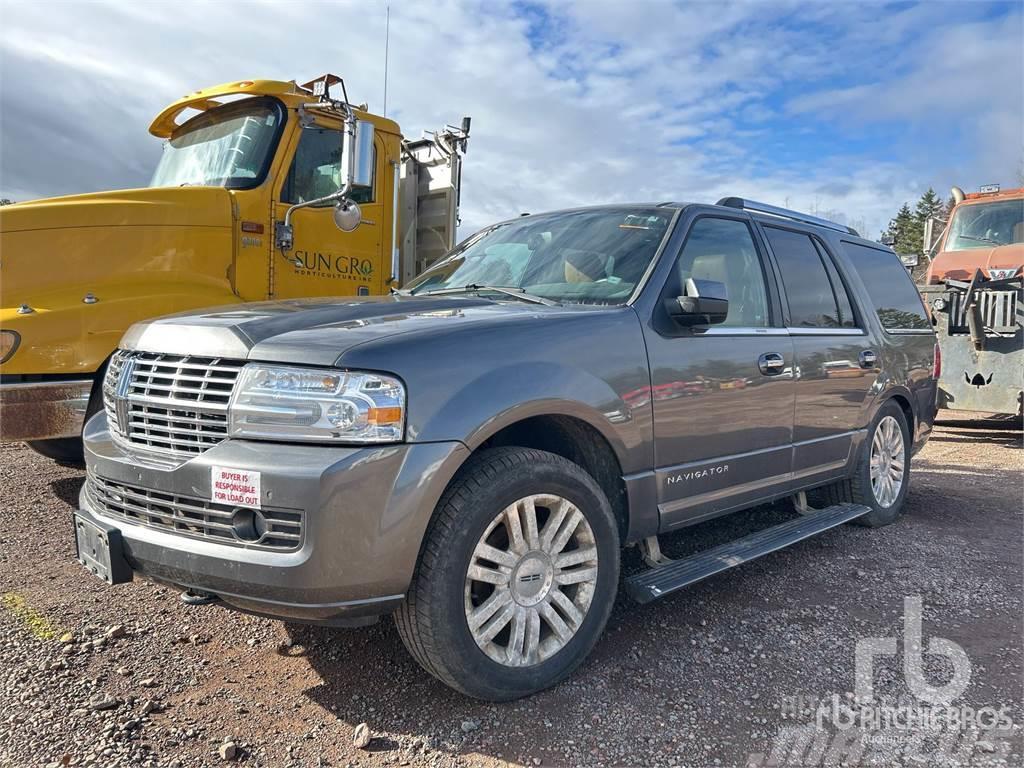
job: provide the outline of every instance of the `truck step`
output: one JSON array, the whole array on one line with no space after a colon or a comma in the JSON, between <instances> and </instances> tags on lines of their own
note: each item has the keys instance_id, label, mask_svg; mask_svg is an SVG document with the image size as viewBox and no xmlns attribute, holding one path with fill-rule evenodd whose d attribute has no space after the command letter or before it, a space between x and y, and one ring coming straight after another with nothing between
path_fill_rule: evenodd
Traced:
<instances>
[{"instance_id":1,"label":"truck step","mask_svg":"<svg viewBox=\"0 0 1024 768\"><path fill-rule=\"evenodd\" d=\"M869 507L851 503L843 503L817 511L678 560L673 560L630 576L625 581L628 594L639 603L647 603L726 570L788 546L862 516L871 511Z\"/></svg>"}]
</instances>

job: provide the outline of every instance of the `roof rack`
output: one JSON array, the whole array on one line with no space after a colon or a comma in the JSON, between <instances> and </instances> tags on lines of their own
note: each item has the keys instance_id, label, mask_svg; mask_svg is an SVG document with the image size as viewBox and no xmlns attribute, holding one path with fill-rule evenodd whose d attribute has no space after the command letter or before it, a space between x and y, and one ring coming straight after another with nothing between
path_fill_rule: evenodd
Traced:
<instances>
[{"instance_id":1,"label":"roof rack","mask_svg":"<svg viewBox=\"0 0 1024 768\"><path fill-rule=\"evenodd\" d=\"M723 206L767 214L779 217L823 227L856 236L860 236L856 229L846 226L818 217L784 208L779 207L738 197L724 197L715 204Z\"/></svg>"}]
</instances>

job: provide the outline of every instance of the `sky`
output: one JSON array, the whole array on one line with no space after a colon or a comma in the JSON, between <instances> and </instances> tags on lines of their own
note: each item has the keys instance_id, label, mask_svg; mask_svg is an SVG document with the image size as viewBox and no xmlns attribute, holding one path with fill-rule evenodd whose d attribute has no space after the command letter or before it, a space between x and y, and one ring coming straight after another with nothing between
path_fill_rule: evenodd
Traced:
<instances>
[{"instance_id":1,"label":"sky","mask_svg":"<svg viewBox=\"0 0 1024 768\"><path fill-rule=\"evenodd\" d=\"M390 46L387 115L397 120L408 138L472 115L473 127L464 169L461 234L522 212L610 202L679 200L709 203L732 194L828 216L876 237L897 208L932 186L945 196L952 183L969 190L988 183L1024 187L1024 2L671 2L667 0L548 2L493 0L394 1L390 3ZM146 129L159 109L188 92L221 82L259 78L306 81L328 71L344 76L352 101L383 111L386 6L383 0L321 2L282 1L66 2L0 0L0 196L16 200L147 185L162 148Z\"/></svg>"}]
</instances>

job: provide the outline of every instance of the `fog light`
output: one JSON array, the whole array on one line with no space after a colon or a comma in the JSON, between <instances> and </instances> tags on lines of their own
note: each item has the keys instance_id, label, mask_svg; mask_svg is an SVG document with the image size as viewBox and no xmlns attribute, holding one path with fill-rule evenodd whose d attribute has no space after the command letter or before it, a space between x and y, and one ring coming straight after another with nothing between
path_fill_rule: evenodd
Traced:
<instances>
[{"instance_id":1,"label":"fog light","mask_svg":"<svg viewBox=\"0 0 1024 768\"><path fill-rule=\"evenodd\" d=\"M244 508L234 510L231 523L233 532L239 540L249 542L259 541L264 535L268 528L266 519L261 511Z\"/></svg>"},{"instance_id":2,"label":"fog light","mask_svg":"<svg viewBox=\"0 0 1024 768\"><path fill-rule=\"evenodd\" d=\"M932 304L932 308L936 311L944 311L947 306L946 298L938 297L933 300Z\"/></svg>"}]
</instances>

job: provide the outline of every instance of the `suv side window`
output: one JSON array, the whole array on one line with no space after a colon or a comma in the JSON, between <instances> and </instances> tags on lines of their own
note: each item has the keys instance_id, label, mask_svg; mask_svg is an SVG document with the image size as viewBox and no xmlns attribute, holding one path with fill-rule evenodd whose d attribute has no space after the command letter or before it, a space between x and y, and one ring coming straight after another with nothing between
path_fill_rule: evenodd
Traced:
<instances>
[{"instance_id":1,"label":"suv side window","mask_svg":"<svg viewBox=\"0 0 1024 768\"><path fill-rule=\"evenodd\" d=\"M701 217L694 222L688 234L684 248L677 261L674 275L676 295L681 294L688 278L711 280L723 283L726 287L729 304L727 319L719 325L726 327L766 327L769 323L767 294L764 274L749 226L743 221L711 217Z\"/></svg>"},{"instance_id":2,"label":"suv side window","mask_svg":"<svg viewBox=\"0 0 1024 768\"><path fill-rule=\"evenodd\" d=\"M790 327L843 328L842 317L832 283L816 246L809 235L765 225L764 231L778 263L790 310Z\"/></svg>"},{"instance_id":3,"label":"suv side window","mask_svg":"<svg viewBox=\"0 0 1024 768\"><path fill-rule=\"evenodd\" d=\"M341 182L341 133L336 130L320 128L304 128L301 133L298 147L282 191L282 202L293 204L321 198L339 190ZM355 187L348 197L359 204L372 203L374 196L375 176L372 187ZM374 147L374 177L376 169L376 147Z\"/></svg>"},{"instance_id":4,"label":"suv side window","mask_svg":"<svg viewBox=\"0 0 1024 768\"><path fill-rule=\"evenodd\" d=\"M838 305L841 324L843 328L854 328L858 327L847 287L837 271L833 258L823 244L816 238L812 238L827 271L832 285L834 295Z\"/></svg>"},{"instance_id":5,"label":"suv side window","mask_svg":"<svg viewBox=\"0 0 1024 768\"><path fill-rule=\"evenodd\" d=\"M906 269L895 254L889 251L843 241L842 245L855 269L868 290L882 326L888 331L932 329L921 298Z\"/></svg>"}]
</instances>

